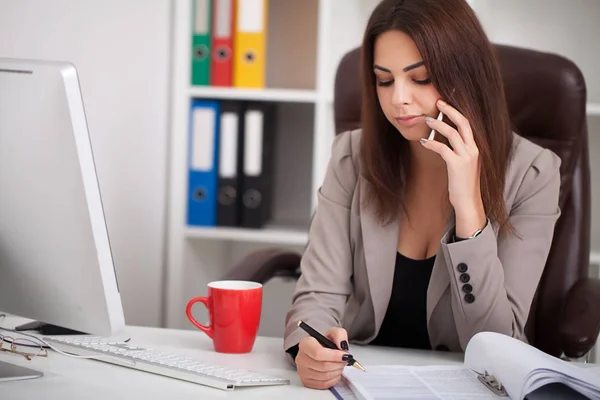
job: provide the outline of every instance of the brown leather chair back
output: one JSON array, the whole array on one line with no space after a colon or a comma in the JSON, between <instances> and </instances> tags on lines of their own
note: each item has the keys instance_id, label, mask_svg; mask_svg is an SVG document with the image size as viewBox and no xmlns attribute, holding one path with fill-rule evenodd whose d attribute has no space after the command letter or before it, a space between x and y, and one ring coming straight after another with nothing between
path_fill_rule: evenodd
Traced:
<instances>
[{"instance_id":1,"label":"brown leather chair back","mask_svg":"<svg viewBox=\"0 0 600 400\"><path fill-rule=\"evenodd\" d=\"M554 356L560 356L564 349L559 337L559 319L568 293L577 280L588 275L590 242L590 178L586 110L586 88L582 73L575 64L561 56L502 45L495 45L504 83L512 123L516 132L530 140L555 152L562 159L561 174L560 206L562 212L556 226L552 247L531 310L526 328L529 339L534 346ZM360 127L361 104L360 49L354 49L345 55L338 67L335 82L334 105L335 134Z\"/></svg>"}]
</instances>

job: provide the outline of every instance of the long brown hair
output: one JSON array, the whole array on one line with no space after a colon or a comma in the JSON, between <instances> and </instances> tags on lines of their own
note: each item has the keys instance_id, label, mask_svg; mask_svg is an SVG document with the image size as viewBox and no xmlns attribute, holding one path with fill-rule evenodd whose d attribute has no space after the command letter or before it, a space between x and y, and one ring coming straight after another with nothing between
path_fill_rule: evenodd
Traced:
<instances>
[{"instance_id":1,"label":"long brown hair","mask_svg":"<svg viewBox=\"0 0 600 400\"><path fill-rule=\"evenodd\" d=\"M379 35L389 30L399 30L410 36L419 50L434 85L441 97L461 112L470 123L479 153L482 200L489 220L499 223L501 229L511 230L503 197L506 171L512 146L512 131L501 76L493 48L472 9L464 0L383 0L374 10L367 24L361 52L362 104L362 133L360 157L365 178L371 183L373 190L368 196L368 200L374 204L376 213L382 223L388 222L395 218L403 205L403 195L406 179L410 174L407 158L408 142L386 118L378 102L373 67L374 44Z\"/></svg>"}]
</instances>

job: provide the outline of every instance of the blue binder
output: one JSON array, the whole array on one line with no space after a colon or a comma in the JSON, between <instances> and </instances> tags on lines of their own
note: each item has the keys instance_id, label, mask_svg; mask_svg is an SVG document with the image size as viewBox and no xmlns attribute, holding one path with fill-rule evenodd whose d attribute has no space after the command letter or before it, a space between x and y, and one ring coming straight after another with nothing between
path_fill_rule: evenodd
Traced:
<instances>
[{"instance_id":1,"label":"blue binder","mask_svg":"<svg viewBox=\"0 0 600 400\"><path fill-rule=\"evenodd\" d=\"M217 199L219 142L218 138L220 109L218 101L209 100L194 100L191 104L189 124L188 159L188 193L187 224L191 226L215 226L217 217Z\"/></svg>"}]
</instances>

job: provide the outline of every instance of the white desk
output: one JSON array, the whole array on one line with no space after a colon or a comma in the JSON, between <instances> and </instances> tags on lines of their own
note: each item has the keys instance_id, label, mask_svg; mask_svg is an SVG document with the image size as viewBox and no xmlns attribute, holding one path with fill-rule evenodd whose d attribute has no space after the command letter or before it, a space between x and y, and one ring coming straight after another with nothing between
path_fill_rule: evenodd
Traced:
<instances>
[{"instance_id":1,"label":"white desk","mask_svg":"<svg viewBox=\"0 0 600 400\"><path fill-rule=\"evenodd\" d=\"M205 361L263 372L291 380L291 385L267 387L243 388L228 392L187 382L143 372L90 359L78 359L50 351L48 358L35 358L31 361L11 354L0 353L0 359L43 372L45 376L37 379L0 383L0 399L11 400L42 398L46 400L95 399L110 400L125 399L217 399L221 398L242 399L336 399L331 392L305 388L301 383L294 368L285 357L282 345L282 339L262 337L257 338L253 351L245 355L228 355L214 352L209 338L199 331L173 330L156 328L128 327L126 332L131 338L131 342L200 358ZM458 363L462 362L462 354L438 352L392 349L370 346L351 345L351 353L366 367L376 364L407 364L418 365ZM17 325L14 319L8 318L1 321L0 325L6 327Z\"/></svg>"}]
</instances>

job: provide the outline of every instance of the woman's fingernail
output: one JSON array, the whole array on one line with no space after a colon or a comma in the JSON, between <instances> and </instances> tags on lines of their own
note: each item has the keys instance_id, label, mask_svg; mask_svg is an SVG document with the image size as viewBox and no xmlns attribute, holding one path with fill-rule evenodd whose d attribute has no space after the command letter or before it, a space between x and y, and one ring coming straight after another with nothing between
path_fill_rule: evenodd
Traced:
<instances>
[{"instance_id":1,"label":"woman's fingernail","mask_svg":"<svg viewBox=\"0 0 600 400\"><path fill-rule=\"evenodd\" d=\"M438 100L438 104L442 106L446 106L447 104L444 100L440 99Z\"/></svg>"},{"instance_id":2,"label":"woman's fingernail","mask_svg":"<svg viewBox=\"0 0 600 400\"><path fill-rule=\"evenodd\" d=\"M349 350L348 342L345 340L341 342L341 346L342 350L346 350L345 351Z\"/></svg>"},{"instance_id":3,"label":"woman's fingernail","mask_svg":"<svg viewBox=\"0 0 600 400\"><path fill-rule=\"evenodd\" d=\"M426 122L431 122L435 120L432 118L432 117L428 116L425 118Z\"/></svg>"},{"instance_id":4,"label":"woman's fingernail","mask_svg":"<svg viewBox=\"0 0 600 400\"><path fill-rule=\"evenodd\" d=\"M354 357L350 354L346 354L342 356L342 361L346 362Z\"/></svg>"},{"instance_id":5,"label":"woman's fingernail","mask_svg":"<svg viewBox=\"0 0 600 400\"><path fill-rule=\"evenodd\" d=\"M427 141L427 139L423 138L421 138L420 141L421 144L425 144Z\"/></svg>"}]
</instances>

